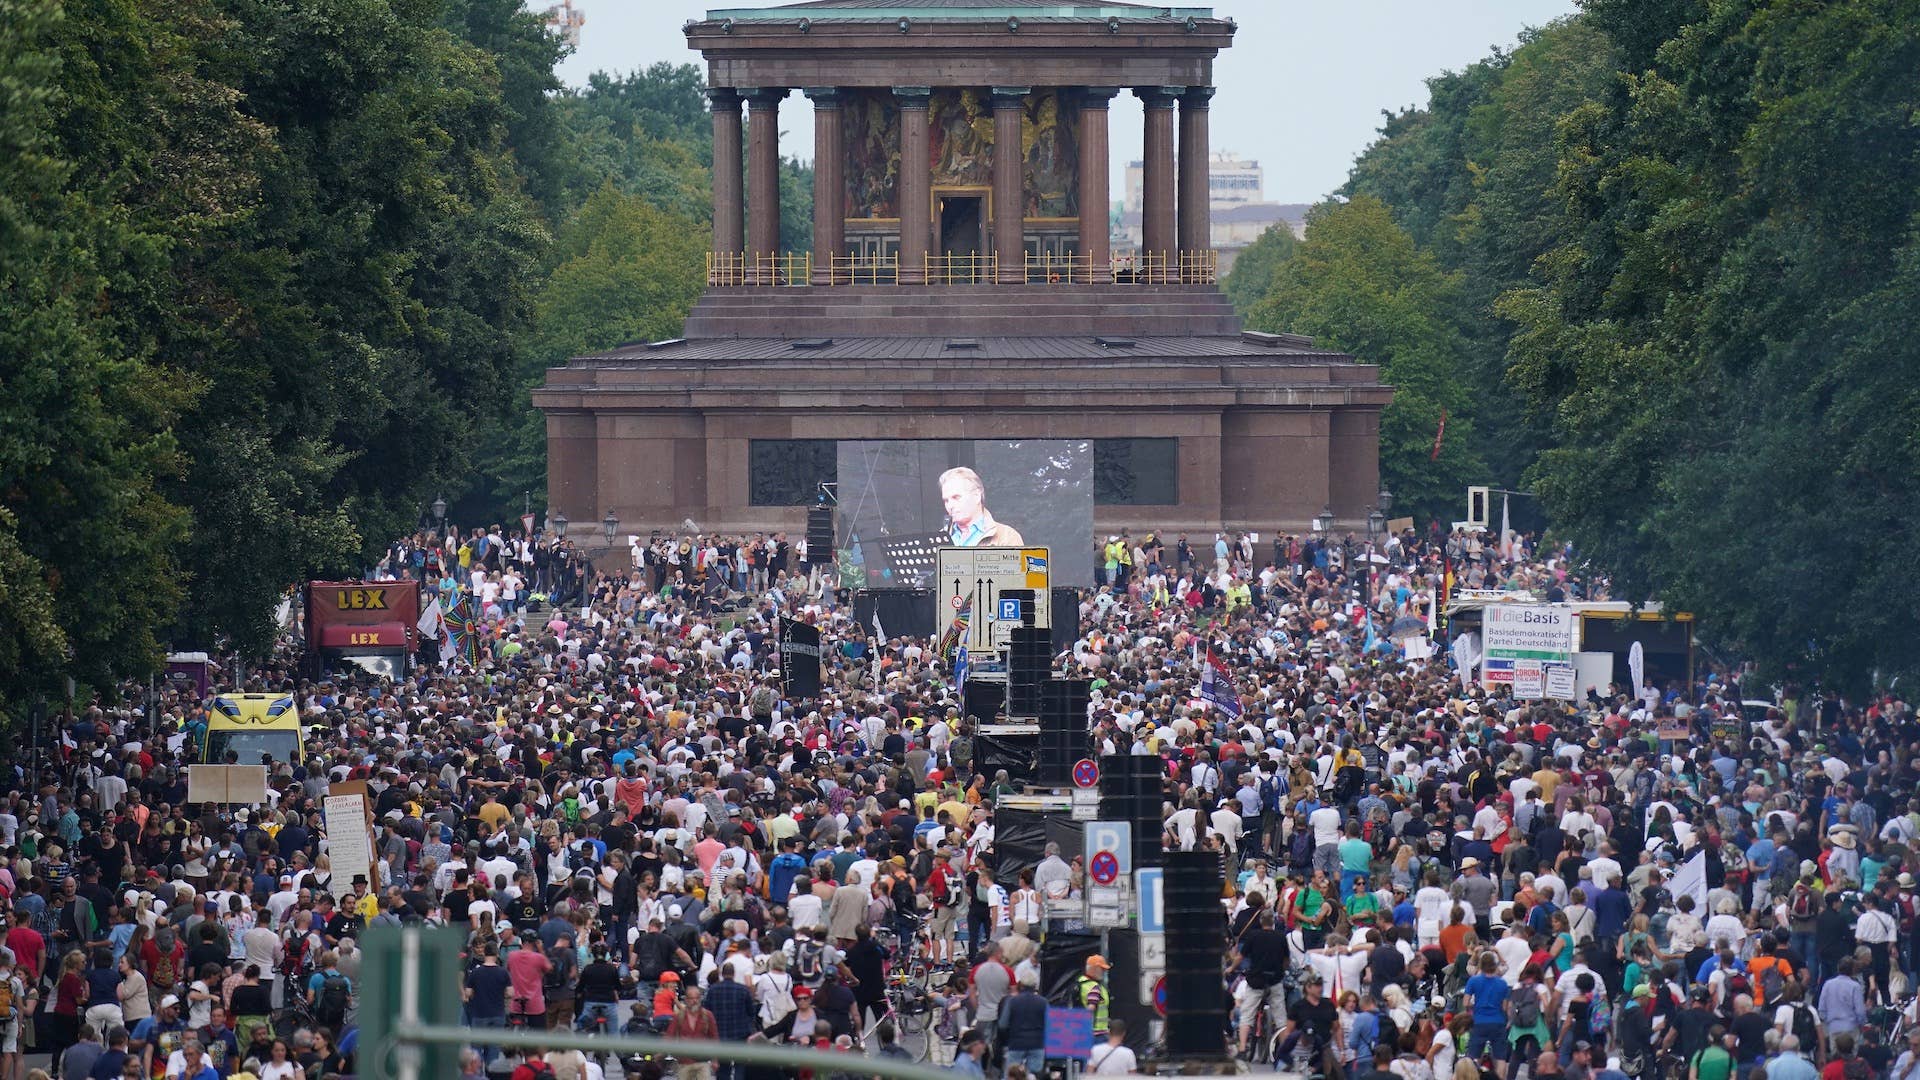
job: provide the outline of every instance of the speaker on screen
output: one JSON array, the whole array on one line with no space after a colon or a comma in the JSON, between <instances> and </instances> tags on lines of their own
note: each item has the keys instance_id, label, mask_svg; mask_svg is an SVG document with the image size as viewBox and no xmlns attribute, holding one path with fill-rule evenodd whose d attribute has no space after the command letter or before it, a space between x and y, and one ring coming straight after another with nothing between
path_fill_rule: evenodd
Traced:
<instances>
[{"instance_id":1,"label":"speaker on screen","mask_svg":"<svg viewBox=\"0 0 1920 1080\"><path fill-rule=\"evenodd\" d=\"M1228 1001L1220 972L1227 941L1225 916L1221 901L1224 871L1221 854L1214 852L1167 852L1163 877L1163 916L1166 928L1168 1010L1165 1041L1169 1058L1220 1058L1226 1055L1224 1033Z\"/></svg>"}]
</instances>

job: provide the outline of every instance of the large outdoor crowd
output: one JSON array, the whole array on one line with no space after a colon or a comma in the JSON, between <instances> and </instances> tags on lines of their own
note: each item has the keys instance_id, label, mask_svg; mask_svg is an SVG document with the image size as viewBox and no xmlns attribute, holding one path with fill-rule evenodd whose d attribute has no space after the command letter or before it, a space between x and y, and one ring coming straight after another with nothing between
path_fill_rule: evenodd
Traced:
<instances>
[{"instance_id":1,"label":"large outdoor crowd","mask_svg":"<svg viewBox=\"0 0 1920 1080\"><path fill-rule=\"evenodd\" d=\"M462 1075L598 1078L618 1063L575 1051L504 1052L484 1043L491 1028L639 1031L911 1057L909 1025L936 1062L971 1076L1030 1077L1060 1065L1044 1052L1049 1008L1091 1008L1097 1040L1080 1070L1124 1075L1150 1063L1149 1035L1117 1017L1102 955L1063 991L1038 992L1048 901L1082 894L1079 852L1054 852L1010 880L995 877L995 800L1022 785L976 763L977 733L935 640L876 636L802 549L781 537L654 537L596 575L571 542L493 530L424 532L397 542L373 575L418 578L433 597L476 596L475 648L399 681L299 678L295 646L244 673L244 688L291 692L308 723L304 761L275 764L264 805L188 804L185 766L200 756L209 703L175 685L78 706L41 760L15 750L0 826L0 1080L29 1076L25 1052L47 1053L52 1078L314 1080L354 1075L366 928L423 923L457 928L466 940L460 1019L477 1030ZM1407 533L1373 546L1349 538L1114 535L1095 544L1097 577L1060 670L1092 680L1089 749L1164 761L1167 846L1221 851L1226 870L1223 1053L1330 1077L1745 1080L1920 1080L1910 986L1920 960L1914 873L1920 864L1920 723L1904 697L1760 687L1725 669L1564 701L1516 702L1459 677L1445 644L1407 659L1404 628L1440 617L1443 587L1503 590L1555 601L1604 595L1568 553L1478 536ZM330 784L364 780L376 824L368 875L335 878L320 807ZM821 627L825 693L789 701L773 675L778 618ZM1229 671L1240 716L1199 694L1207 654ZM677 1060L685 1080L779 1071ZM1740 727L1742 699L1779 703Z\"/></svg>"}]
</instances>

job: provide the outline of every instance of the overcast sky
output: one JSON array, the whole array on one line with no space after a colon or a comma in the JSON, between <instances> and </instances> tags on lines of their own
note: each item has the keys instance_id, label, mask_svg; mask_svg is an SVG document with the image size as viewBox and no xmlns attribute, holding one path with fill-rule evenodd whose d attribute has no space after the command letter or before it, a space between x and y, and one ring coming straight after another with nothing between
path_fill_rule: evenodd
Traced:
<instances>
[{"instance_id":1,"label":"overcast sky","mask_svg":"<svg viewBox=\"0 0 1920 1080\"><path fill-rule=\"evenodd\" d=\"M1464 66L1488 54L1492 47L1511 45L1523 29L1571 13L1574 0L1356 0L1346 3L1311 3L1294 0L1220 0L1213 10L1238 22L1237 42L1217 60L1211 131L1212 147L1258 160L1265 169L1265 199L1277 202L1315 202L1344 182L1353 158L1373 139L1383 111L1427 102L1426 77ZM575 0L587 15L580 48L560 69L563 80L578 87L595 70L626 72L663 60L679 64L699 60L687 47L681 25L712 7L748 5L675 0ZM1125 193L1120 174L1126 161L1140 156L1140 107L1130 95L1115 100L1111 125L1114 198ZM782 152L812 158L812 128L807 101L796 92L782 108Z\"/></svg>"}]
</instances>

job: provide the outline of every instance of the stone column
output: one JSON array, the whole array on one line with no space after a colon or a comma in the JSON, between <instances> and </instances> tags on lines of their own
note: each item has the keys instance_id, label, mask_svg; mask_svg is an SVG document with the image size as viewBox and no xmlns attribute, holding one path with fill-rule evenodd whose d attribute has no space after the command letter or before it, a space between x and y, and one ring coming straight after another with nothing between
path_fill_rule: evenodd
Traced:
<instances>
[{"instance_id":1,"label":"stone column","mask_svg":"<svg viewBox=\"0 0 1920 1080\"><path fill-rule=\"evenodd\" d=\"M1210 222L1210 179L1209 104L1216 88L1209 86L1188 87L1180 99L1178 220L1177 229L1183 279L1203 283L1205 253L1211 249Z\"/></svg>"},{"instance_id":2,"label":"stone column","mask_svg":"<svg viewBox=\"0 0 1920 1080\"><path fill-rule=\"evenodd\" d=\"M1095 283L1111 282L1110 244L1109 139L1109 104L1119 89L1112 87L1087 87L1082 89L1079 100L1079 252L1090 263L1090 280Z\"/></svg>"},{"instance_id":3,"label":"stone column","mask_svg":"<svg viewBox=\"0 0 1920 1080\"><path fill-rule=\"evenodd\" d=\"M1183 86L1135 88L1135 93L1144 105L1143 230L1142 254L1166 261L1170 270L1177 251L1175 228L1175 165L1174 108ZM1154 280L1162 280L1158 266L1150 270L1144 259L1140 271Z\"/></svg>"},{"instance_id":4,"label":"stone column","mask_svg":"<svg viewBox=\"0 0 1920 1080\"><path fill-rule=\"evenodd\" d=\"M744 93L748 106L748 201L751 207L747 248L750 283L771 284L774 280L773 274L759 267L760 262L779 253L779 174L778 107L790 91L785 88L757 88Z\"/></svg>"},{"instance_id":5,"label":"stone column","mask_svg":"<svg viewBox=\"0 0 1920 1080\"><path fill-rule=\"evenodd\" d=\"M712 88L707 93L711 104L713 131L713 231L712 248L716 260L740 256L744 249L745 219L742 186L742 135L739 93L731 88Z\"/></svg>"},{"instance_id":6,"label":"stone column","mask_svg":"<svg viewBox=\"0 0 1920 1080\"><path fill-rule=\"evenodd\" d=\"M930 87L895 87L893 91L901 113L901 159L897 187L897 208L900 224L898 281L902 284L924 284L926 280L925 263L931 231L931 203L929 121Z\"/></svg>"},{"instance_id":7,"label":"stone column","mask_svg":"<svg viewBox=\"0 0 1920 1080\"><path fill-rule=\"evenodd\" d=\"M808 88L804 92L814 105L815 136L813 186L813 239L811 285L830 285L835 283L831 261L844 253L844 146L842 136L842 92L835 88Z\"/></svg>"},{"instance_id":8,"label":"stone column","mask_svg":"<svg viewBox=\"0 0 1920 1080\"><path fill-rule=\"evenodd\" d=\"M994 146L992 164L992 204L994 251L998 258L997 282L1004 284L1022 284L1026 281L1024 235L1024 143L1022 133L1024 98L1030 87L994 86L991 92L994 127Z\"/></svg>"}]
</instances>

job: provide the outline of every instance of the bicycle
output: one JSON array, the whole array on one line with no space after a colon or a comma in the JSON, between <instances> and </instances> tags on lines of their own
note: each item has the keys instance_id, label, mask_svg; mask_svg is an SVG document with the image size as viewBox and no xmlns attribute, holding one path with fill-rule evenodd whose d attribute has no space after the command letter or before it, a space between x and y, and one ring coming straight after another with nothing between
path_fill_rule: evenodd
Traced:
<instances>
[{"instance_id":1,"label":"bicycle","mask_svg":"<svg viewBox=\"0 0 1920 1080\"><path fill-rule=\"evenodd\" d=\"M297 1030L304 1028L311 1030L319 1026L307 1003L296 995L289 995L289 1003L271 1014L269 1020L270 1027L276 1037L290 1041Z\"/></svg>"},{"instance_id":2,"label":"bicycle","mask_svg":"<svg viewBox=\"0 0 1920 1080\"><path fill-rule=\"evenodd\" d=\"M885 1010L859 1037L860 1045L867 1045L880 1024L891 1022L895 1030L897 1043L916 1062L926 1061L931 1051L930 1031L933 1017L933 1007L926 990L910 985L903 974L891 976L884 992Z\"/></svg>"},{"instance_id":3,"label":"bicycle","mask_svg":"<svg viewBox=\"0 0 1920 1080\"><path fill-rule=\"evenodd\" d=\"M545 1030L545 1012L536 1014L529 1011L528 1005L531 999L516 994L513 999L514 1008L509 1011L506 1018L506 1027L511 1030L526 1030L530 1028ZM532 1018L537 1015L541 1023L535 1025Z\"/></svg>"}]
</instances>

